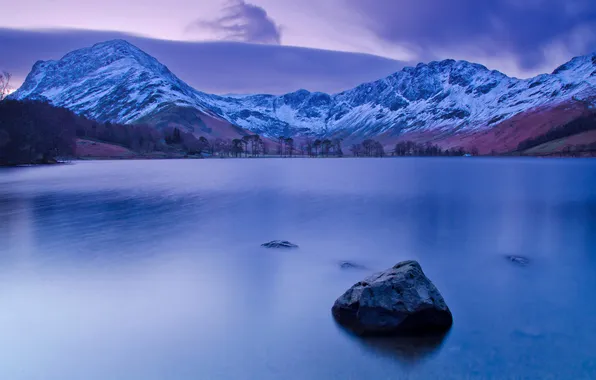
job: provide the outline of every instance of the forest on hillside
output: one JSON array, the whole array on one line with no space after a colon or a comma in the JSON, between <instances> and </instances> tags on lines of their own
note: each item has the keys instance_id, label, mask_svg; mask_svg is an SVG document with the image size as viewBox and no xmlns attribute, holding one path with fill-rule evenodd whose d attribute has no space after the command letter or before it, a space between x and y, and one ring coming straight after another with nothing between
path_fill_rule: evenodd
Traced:
<instances>
[{"instance_id":1,"label":"forest on hillside","mask_svg":"<svg viewBox=\"0 0 596 380\"><path fill-rule=\"evenodd\" d=\"M98 123L77 115L70 111L62 108L58 108L42 102L22 102L10 100L0 101L0 165L11 165L51 163L61 158L73 158L76 154L76 137L87 137L114 144L118 144L138 152L149 151L166 148L161 134L149 126L129 126L107 123Z\"/></svg>"}]
</instances>

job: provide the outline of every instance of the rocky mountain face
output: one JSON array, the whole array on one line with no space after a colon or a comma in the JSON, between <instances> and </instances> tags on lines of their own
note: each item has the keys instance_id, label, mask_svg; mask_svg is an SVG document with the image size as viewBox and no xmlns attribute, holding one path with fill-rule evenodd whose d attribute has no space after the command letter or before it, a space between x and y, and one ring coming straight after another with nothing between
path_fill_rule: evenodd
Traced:
<instances>
[{"instance_id":1,"label":"rocky mountain face","mask_svg":"<svg viewBox=\"0 0 596 380\"><path fill-rule=\"evenodd\" d=\"M271 137L300 135L337 136L351 139L384 136L398 136L410 133L476 133L489 130L521 113L538 108L554 107L569 101L592 101L596 93L596 54L578 57L561 66L552 73L524 80L509 77L497 71L492 71L481 65L462 61L447 60L405 68L389 77L336 94L328 94L303 90L283 95L220 96L203 93L192 88L179 79L155 59L125 41L117 40L103 43L69 53L59 61L37 62L21 88L10 97L17 99L41 99L100 121L111 121L127 123L150 122L159 126L177 125L199 133L210 133L223 126L236 134L252 132Z\"/></svg>"}]
</instances>

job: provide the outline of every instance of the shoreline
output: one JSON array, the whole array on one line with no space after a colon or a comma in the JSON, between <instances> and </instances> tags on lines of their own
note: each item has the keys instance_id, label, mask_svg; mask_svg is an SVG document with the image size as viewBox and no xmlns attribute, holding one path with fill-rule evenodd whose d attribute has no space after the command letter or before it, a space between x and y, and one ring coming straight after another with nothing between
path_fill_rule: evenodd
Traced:
<instances>
[{"instance_id":1,"label":"shoreline","mask_svg":"<svg viewBox=\"0 0 596 380\"><path fill-rule=\"evenodd\" d=\"M67 161L61 161L41 163L31 163L9 164L0 163L0 168L16 168L67 165L78 162L93 161L139 161L144 160L148 161L155 160L219 160L223 159L227 160L268 159L410 159L414 158L421 159L452 158L456 159L461 158L466 158L485 159L489 158L502 159L518 159L522 158L529 159L585 159L596 158L596 155L586 156L558 155L508 155L490 156L492 155L467 157L461 156L395 156L373 157L358 157L354 156L332 157L317 157L299 156L287 157L268 155L269 156L249 157L222 157L218 156L204 157L157 156L115 157L81 157L73 158Z\"/></svg>"}]
</instances>

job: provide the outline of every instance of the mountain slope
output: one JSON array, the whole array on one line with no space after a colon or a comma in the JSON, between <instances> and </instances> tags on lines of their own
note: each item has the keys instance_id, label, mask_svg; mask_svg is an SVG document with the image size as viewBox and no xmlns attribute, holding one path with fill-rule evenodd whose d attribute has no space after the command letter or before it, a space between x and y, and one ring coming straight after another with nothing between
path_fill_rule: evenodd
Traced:
<instances>
[{"instance_id":1,"label":"mountain slope","mask_svg":"<svg viewBox=\"0 0 596 380\"><path fill-rule=\"evenodd\" d=\"M58 61L39 61L33 67L24 84L10 97L17 100L30 99L47 101L56 106L67 108L77 113L102 122L109 121L122 123L149 122L163 126L181 126L200 135L210 135L213 130L206 125L215 124L232 132L224 134L237 137L248 133L232 125L212 110L211 105L213 96L196 91L178 78L157 60L125 41L115 40L71 52ZM172 109L189 109L195 114L192 119L181 122L178 113L172 113Z\"/></svg>"},{"instance_id":2,"label":"mountain slope","mask_svg":"<svg viewBox=\"0 0 596 380\"><path fill-rule=\"evenodd\" d=\"M449 60L408 67L386 78L337 94L313 93L303 90L283 95L218 96L197 91L184 83L156 60L125 41L117 40L99 44L70 53L60 60L36 63L24 84L12 97L16 99L44 99L53 104L101 121L134 122L148 122L162 127L173 125L186 128L199 134L216 132L220 136L243 135L250 131L271 137L301 135L333 136L355 141L370 137L382 137L390 140L406 134L431 135L476 134L488 131L523 113L576 101L590 101L596 96L596 54L575 58L552 72L523 81L469 62Z\"/></svg>"}]
</instances>

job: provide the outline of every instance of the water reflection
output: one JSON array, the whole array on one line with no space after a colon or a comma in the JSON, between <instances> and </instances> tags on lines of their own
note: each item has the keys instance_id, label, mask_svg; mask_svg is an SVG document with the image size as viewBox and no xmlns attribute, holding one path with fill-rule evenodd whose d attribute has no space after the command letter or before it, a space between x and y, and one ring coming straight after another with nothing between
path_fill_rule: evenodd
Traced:
<instances>
[{"instance_id":1,"label":"water reflection","mask_svg":"<svg viewBox=\"0 0 596 380\"><path fill-rule=\"evenodd\" d=\"M587 302L596 290L596 172L593 161L571 160L218 160L126 162L88 162L58 167L0 171L0 338L8 344L0 353L0 379L192 379L201 378L274 379L419 378L470 377L508 378L513 372L521 378L546 378L555 373L562 378L593 378L596 372L592 359L596 345L595 304ZM456 319L448 336L390 339L360 339L336 327L329 310L338 295L370 273L383 270L405 259L417 259L446 300ZM296 242L301 249L290 251L265 250L259 245L276 238ZM504 258L508 255L528 257L531 264L520 268ZM339 264L349 260L363 269L345 270Z\"/></svg>"},{"instance_id":2,"label":"water reflection","mask_svg":"<svg viewBox=\"0 0 596 380\"><path fill-rule=\"evenodd\" d=\"M342 326L336 323L336 327L353 341L372 353L375 357L378 355L397 360L408 367L418 365L437 354L442 348L450 331L437 332L418 335L386 336L361 336Z\"/></svg>"}]
</instances>

